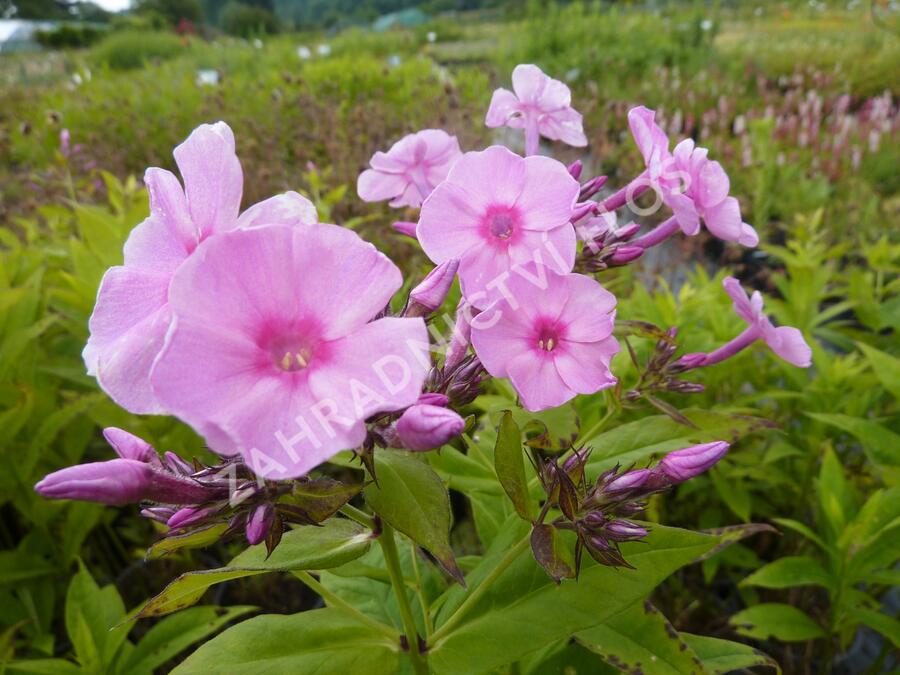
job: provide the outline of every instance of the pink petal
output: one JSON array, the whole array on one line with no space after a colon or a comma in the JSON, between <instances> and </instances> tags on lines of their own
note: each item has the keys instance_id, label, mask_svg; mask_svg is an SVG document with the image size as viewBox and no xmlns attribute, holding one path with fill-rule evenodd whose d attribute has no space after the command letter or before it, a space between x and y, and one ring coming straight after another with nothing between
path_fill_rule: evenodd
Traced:
<instances>
[{"instance_id":1,"label":"pink petal","mask_svg":"<svg viewBox=\"0 0 900 675\"><path fill-rule=\"evenodd\" d=\"M112 267L103 277L94 310L89 323L90 337L82 354L89 374L96 376L101 387L121 406L137 414L162 413L163 409L152 390L148 377L154 360L162 347L169 322L169 315L166 298L169 281L167 277L143 270L123 267Z\"/></svg>"},{"instance_id":2,"label":"pink petal","mask_svg":"<svg viewBox=\"0 0 900 675\"><path fill-rule=\"evenodd\" d=\"M471 341L479 358L487 371L495 377L509 377L508 366L511 360L523 355L527 356L533 353L533 327L524 315L511 309L508 303L499 302L490 306L472 320Z\"/></svg>"},{"instance_id":3,"label":"pink petal","mask_svg":"<svg viewBox=\"0 0 900 675\"><path fill-rule=\"evenodd\" d=\"M469 203L472 199L467 191L448 180L438 186L423 203L416 234L427 256L437 264L453 258L459 258L469 249L481 246L483 242L481 234L481 214ZM458 161L451 173L460 165Z\"/></svg>"},{"instance_id":4,"label":"pink petal","mask_svg":"<svg viewBox=\"0 0 900 675\"><path fill-rule=\"evenodd\" d=\"M764 334L765 340L769 347L781 358L795 366L805 368L811 365L812 350L805 340L800 330L793 327L779 326Z\"/></svg>"},{"instance_id":5,"label":"pink petal","mask_svg":"<svg viewBox=\"0 0 900 675\"><path fill-rule=\"evenodd\" d=\"M549 78L536 65L528 64L520 64L515 67L512 74L512 78L513 88L518 99L523 103L530 105L534 105L538 102L538 98L546 82Z\"/></svg>"},{"instance_id":6,"label":"pink petal","mask_svg":"<svg viewBox=\"0 0 900 675\"><path fill-rule=\"evenodd\" d=\"M475 244L461 254L458 274L463 294L471 303L480 306L495 299L497 291L491 290L488 286L494 287L508 277L512 262L508 251L478 239ZM421 242L421 225L419 238ZM428 254L428 249L424 247Z\"/></svg>"},{"instance_id":7,"label":"pink petal","mask_svg":"<svg viewBox=\"0 0 900 675\"><path fill-rule=\"evenodd\" d=\"M176 148L173 153L184 181L186 194L192 221L203 236L232 229L235 225L241 202L243 177L241 167L235 152L234 136L228 125L223 122L198 126L185 141Z\"/></svg>"},{"instance_id":8,"label":"pink petal","mask_svg":"<svg viewBox=\"0 0 900 675\"><path fill-rule=\"evenodd\" d=\"M150 168L145 172L144 181L148 189L151 215L164 225L168 237L187 253L193 252L200 240L200 231L192 221L186 197L180 183L175 175L168 171L157 168ZM142 264L151 268L155 262L152 258L143 258L138 255L129 256L127 249L125 265Z\"/></svg>"},{"instance_id":9,"label":"pink petal","mask_svg":"<svg viewBox=\"0 0 900 675\"><path fill-rule=\"evenodd\" d=\"M319 222L316 209L312 202L295 191L289 191L265 200L250 207L239 216L237 223L237 228L244 229L268 225L311 225Z\"/></svg>"},{"instance_id":10,"label":"pink petal","mask_svg":"<svg viewBox=\"0 0 900 675\"><path fill-rule=\"evenodd\" d=\"M749 247L754 247L758 245L759 239L757 232L752 226L746 223L742 223L741 235L738 241L741 245Z\"/></svg>"},{"instance_id":11,"label":"pink petal","mask_svg":"<svg viewBox=\"0 0 900 675\"><path fill-rule=\"evenodd\" d=\"M568 300L560 316L566 325L566 339L570 341L585 342L594 342L610 337L614 326L616 298L593 278L579 274L570 274L565 277L565 282L568 292Z\"/></svg>"},{"instance_id":12,"label":"pink petal","mask_svg":"<svg viewBox=\"0 0 900 675\"><path fill-rule=\"evenodd\" d=\"M616 338L609 338L595 342L572 342L565 340L558 345L553 354L555 367L563 382L574 391L581 394L591 394L615 385L617 381L609 369L611 359L620 349Z\"/></svg>"},{"instance_id":13,"label":"pink petal","mask_svg":"<svg viewBox=\"0 0 900 675\"><path fill-rule=\"evenodd\" d=\"M733 277L727 277L722 281L727 294L732 298L734 311L743 319L750 324L755 324L758 312L754 310L746 293L737 279Z\"/></svg>"},{"instance_id":14,"label":"pink petal","mask_svg":"<svg viewBox=\"0 0 900 675\"><path fill-rule=\"evenodd\" d=\"M153 274L169 277L189 255L195 245L186 250L184 243L158 214L152 212L151 215L133 229L129 235L124 246L124 265L131 269L141 269Z\"/></svg>"},{"instance_id":15,"label":"pink petal","mask_svg":"<svg viewBox=\"0 0 900 675\"><path fill-rule=\"evenodd\" d=\"M479 152L469 152L462 155L454 165L448 176L447 181L461 187L469 197L471 209L481 213L489 205L514 205L523 190L526 171L526 160L502 146L496 145Z\"/></svg>"},{"instance_id":16,"label":"pink petal","mask_svg":"<svg viewBox=\"0 0 900 675\"><path fill-rule=\"evenodd\" d=\"M708 230L718 238L727 241L737 241L741 238L743 231L743 223L741 218L739 202L733 197L728 197L717 205L705 210L704 214L704 222Z\"/></svg>"},{"instance_id":17,"label":"pink petal","mask_svg":"<svg viewBox=\"0 0 900 675\"><path fill-rule=\"evenodd\" d=\"M508 247L510 257L514 265L521 265L531 263L537 263L545 265L555 271L563 274L571 271L574 265L577 245L577 236L574 228L569 222L548 231L538 231L524 230L516 237L516 241Z\"/></svg>"},{"instance_id":18,"label":"pink petal","mask_svg":"<svg viewBox=\"0 0 900 675\"><path fill-rule=\"evenodd\" d=\"M397 197L389 202L389 205L394 208L399 208L407 206L414 208L419 208L424 200L423 195L414 183L409 182L403 192Z\"/></svg>"},{"instance_id":19,"label":"pink petal","mask_svg":"<svg viewBox=\"0 0 900 675\"><path fill-rule=\"evenodd\" d=\"M417 401L430 365L428 350L429 340L424 321L418 318L383 318L363 326L349 335L329 344L329 361L318 368L311 369L309 386L318 401L332 401L334 414L347 419L361 420L379 412L399 410L409 406Z\"/></svg>"},{"instance_id":20,"label":"pink petal","mask_svg":"<svg viewBox=\"0 0 900 675\"><path fill-rule=\"evenodd\" d=\"M540 135L553 140L558 140L574 147L585 147L588 143L583 127L582 115L571 108L565 108L548 114L541 118L539 125Z\"/></svg>"},{"instance_id":21,"label":"pink petal","mask_svg":"<svg viewBox=\"0 0 900 675\"><path fill-rule=\"evenodd\" d=\"M403 174L386 173L372 169L367 169L358 176L357 191L361 199L368 202L372 202L392 199L403 194L410 182Z\"/></svg>"},{"instance_id":22,"label":"pink petal","mask_svg":"<svg viewBox=\"0 0 900 675\"><path fill-rule=\"evenodd\" d=\"M580 190L579 184L568 172L565 166L559 162L550 158L541 156L530 156L524 160L524 179L521 184L521 193L515 203L523 217L522 228L530 230L545 231L561 226L569 221Z\"/></svg>"},{"instance_id":23,"label":"pink petal","mask_svg":"<svg viewBox=\"0 0 900 675\"><path fill-rule=\"evenodd\" d=\"M665 202L672 209L679 226L684 233L689 236L694 236L700 233L700 216L696 209L693 201L687 196L681 193L671 193L665 196Z\"/></svg>"},{"instance_id":24,"label":"pink petal","mask_svg":"<svg viewBox=\"0 0 900 675\"><path fill-rule=\"evenodd\" d=\"M531 352L512 359L508 365L509 378L520 397L523 407L530 411L535 412L559 406L575 397L577 392L569 388L560 376L554 364L553 358Z\"/></svg>"},{"instance_id":25,"label":"pink petal","mask_svg":"<svg viewBox=\"0 0 900 675\"><path fill-rule=\"evenodd\" d=\"M403 140L394 145L388 153L380 152L376 152L370 160L370 166L376 171L383 173L391 173L402 174L407 170L406 158L402 156Z\"/></svg>"},{"instance_id":26,"label":"pink petal","mask_svg":"<svg viewBox=\"0 0 900 675\"><path fill-rule=\"evenodd\" d=\"M499 88L494 91L485 120L485 125L490 128L496 128L506 125L511 121L517 121L521 127L522 119L512 119L520 114L519 101L513 92L503 88Z\"/></svg>"},{"instance_id":27,"label":"pink petal","mask_svg":"<svg viewBox=\"0 0 900 675\"><path fill-rule=\"evenodd\" d=\"M728 195L730 187L730 180L719 162L711 161L706 161L699 170L698 175L697 198L701 207L708 209L721 203Z\"/></svg>"},{"instance_id":28,"label":"pink petal","mask_svg":"<svg viewBox=\"0 0 900 675\"><path fill-rule=\"evenodd\" d=\"M638 106L628 111L628 120L631 132L648 168L650 167L651 161L661 161L664 156L668 154L669 141L662 129L655 122L655 112L643 106Z\"/></svg>"}]
</instances>

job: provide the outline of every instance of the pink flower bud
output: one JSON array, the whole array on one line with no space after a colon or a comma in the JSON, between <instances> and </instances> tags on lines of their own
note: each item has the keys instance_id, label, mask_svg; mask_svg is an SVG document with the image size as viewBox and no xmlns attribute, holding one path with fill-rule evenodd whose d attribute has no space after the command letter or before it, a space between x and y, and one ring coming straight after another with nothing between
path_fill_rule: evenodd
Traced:
<instances>
[{"instance_id":1,"label":"pink flower bud","mask_svg":"<svg viewBox=\"0 0 900 675\"><path fill-rule=\"evenodd\" d=\"M265 503L255 507L251 512L246 524L245 532L248 542L253 545L258 544L264 541L270 530L274 517L274 507L269 503Z\"/></svg>"},{"instance_id":2,"label":"pink flower bud","mask_svg":"<svg viewBox=\"0 0 900 675\"><path fill-rule=\"evenodd\" d=\"M659 464L659 468L673 484L681 483L702 473L710 468L724 456L729 447L729 443L722 441L718 441L689 447L669 453Z\"/></svg>"},{"instance_id":3,"label":"pink flower bud","mask_svg":"<svg viewBox=\"0 0 900 675\"><path fill-rule=\"evenodd\" d=\"M580 178L583 168L583 164L581 160L577 160L571 164L567 168L569 173L573 178L577 180Z\"/></svg>"},{"instance_id":4,"label":"pink flower bud","mask_svg":"<svg viewBox=\"0 0 900 675\"><path fill-rule=\"evenodd\" d=\"M459 266L459 260L451 259L437 266L427 275L423 281L410 292L409 303L405 315L409 317L424 316L432 313L441 306L453 283Z\"/></svg>"},{"instance_id":5,"label":"pink flower bud","mask_svg":"<svg viewBox=\"0 0 900 675\"><path fill-rule=\"evenodd\" d=\"M618 241L627 241L634 237L639 231L641 226L637 223L632 222L613 232L614 238Z\"/></svg>"},{"instance_id":6,"label":"pink flower bud","mask_svg":"<svg viewBox=\"0 0 900 675\"><path fill-rule=\"evenodd\" d=\"M594 212L597 206L597 203L592 201L586 201L588 202L577 203L574 208L570 219L572 222L576 222L588 215Z\"/></svg>"},{"instance_id":7,"label":"pink flower bud","mask_svg":"<svg viewBox=\"0 0 900 675\"><path fill-rule=\"evenodd\" d=\"M35 486L35 490L44 497L56 499L71 499L103 503L109 505L121 505L138 502L145 498L150 488L153 478L153 471L148 464L134 459L115 459L109 461L81 464L65 468L48 475Z\"/></svg>"},{"instance_id":8,"label":"pink flower bud","mask_svg":"<svg viewBox=\"0 0 900 675\"><path fill-rule=\"evenodd\" d=\"M64 128L60 132L60 151L62 155L68 157L70 150L70 134L69 130Z\"/></svg>"},{"instance_id":9,"label":"pink flower bud","mask_svg":"<svg viewBox=\"0 0 900 675\"><path fill-rule=\"evenodd\" d=\"M647 469L642 469L627 472L614 479L604 487L604 491L608 493L628 491L642 487L648 480L652 472Z\"/></svg>"},{"instance_id":10,"label":"pink flower bud","mask_svg":"<svg viewBox=\"0 0 900 675\"><path fill-rule=\"evenodd\" d=\"M679 372L693 369L702 366L707 359L707 355L704 353L690 353L682 356L673 364Z\"/></svg>"},{"instance_id":11,"label":"pink flower bud","mask_svg":"<svg viewBox=\"0 0 900 675\"><path fill-rule=\"evenodd\" d=\"M217 507L210 507L200 508L191 506L182 508L177 511L168 519L167 524L171 529L176 529L189 526L199 522L216 513L220 509Z\"/></svg>"},{"instance_id":12,"label":"pink flower bud","mask_svg":"<svg viewBox=\"0 0 900 675\"><path fill-rule=\"evenodd\" d=\"M151 445L142 439L121 429L114 427L108 427L103 430L104 437L107 441L115 450L120 457L124 459L131 459L143 462L147 462L158 463L159 459L155 451Z\"/></svg>"},{"instance_id":13,"label":"pink flower bud","mask_svg":"<svg viewBox=\"0 0 900 675\"><path fill-rule=\"evenodd\" d=\"M464 420L455 412L447 408L431 405L416 404L407 409L396 423L396 430L400 441L405 448L416 451L425 451L440 447L461 433L465 425Z\"/></svg>"},{"instance_id":14,"label":"pink flower bud","mask_svg":"<svg viewBox=\"0 0 900 675\"><path fill-rule=\"evenodd\" d=\"M631 541L644 538L648 535L648 531L644 528L636 524L626 520L614 520L607 525L606 532L608 537L616 541Z\"/></svg>"},{"instance_id":15,"label":"pink flower bud","mask_svg":"<svg viewBox=\"0 0 900 675\"><path fill-rule=\"evenodd\" d=\"M433 392L427 392L420 395L416 404L421 404L445 407L449 404L449 398L444 394Z\"/></svg>"},{"instance_id":16,"label":"pink flower bud","mask_svg":"<svg viewBox=\"0 0 900 675\"><path fill-rule=\"evenodd\" d=\"M619 246L614 252L611 258L610 262L615 265L624 265L637 259L643 255L645 249L640 246Z\"/></svg>"},{"instance_id":17,"label":"pink flower bud","mask_svg":"<svg viewBox=\"0 0 900 675\"><path fill-rule=\"evenodd\" d=\"M417 240L416 230L417 224L413 222L403 221L397 221L392 224L393 229L399 233L410 237Z\"/></svg>"}]
</instances>

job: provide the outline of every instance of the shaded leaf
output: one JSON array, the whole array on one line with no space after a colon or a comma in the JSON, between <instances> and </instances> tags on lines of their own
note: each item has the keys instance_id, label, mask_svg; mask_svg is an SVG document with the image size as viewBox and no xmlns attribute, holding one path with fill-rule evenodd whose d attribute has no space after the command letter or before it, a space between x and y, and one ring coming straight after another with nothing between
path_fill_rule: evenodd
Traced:
<instances>
[{"instance_id":1,"label":"shaded leaf","mask_svg":"<svg viewBox=\"0 0 900 675\"><path fill-rule=\"evenodd\" d=\"M533 554L538 563L543 567L546 572L557 584L564 579L574 578L575 574L572 567L566 559L567 551L562 544L557 530L549 524L536 524L533 528L530 540Z\"/></svg>"},{"instance_id":2,"label":"shaded leaf","mask_svg":"<svg viewBox=\"0 0 900 675\"><path fill-rule=\"evenodd\" d=\"M772 668L780 675L781 670L776 661L764 653L745 644L717 638L681 633L681 637L702 661L706 669L716 675L722 675L754 666L764 666Z\"/></svg>"},{"instance_id":3,"label":"shaded leaf","mask_svg":"<svg viewBox=\"0 0 900 675\"><path fill-rule=\"evenodd\" d=\"M802 611L792 606L779 603L763 603L746 609L732 616L729 621L739 634L755 639L766 640L772 638L787 642L800 642L825 637L825 633L821 627Z\"/></svg>"},{"instance_id":4,"label":"shaded leaf","mask_svg":"<svg viewBox=\"0 0 900 675\"><path fill-rule=\"evenodd\" d=\"M513 418L511 413L506 411L501 418L494 453L494 465L497 475L504 490L512 502L516 511L524 520L531 521L530 499L525 471L521 433Z\"/></svg>"}]
</instances>

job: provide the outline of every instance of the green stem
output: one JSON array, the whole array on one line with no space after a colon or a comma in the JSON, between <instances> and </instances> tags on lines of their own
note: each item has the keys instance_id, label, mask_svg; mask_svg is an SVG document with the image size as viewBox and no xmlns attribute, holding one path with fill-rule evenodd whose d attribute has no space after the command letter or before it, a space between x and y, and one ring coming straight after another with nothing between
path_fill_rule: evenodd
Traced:
<instances>
[{"instance_id":1,"label":"green stem","mask_svg":"<svg viewBox=\"0 0 900 675\"><path fill-rule=\"evenodd\" d=\"M349 504L345 504L340 510L342 514L364 526L370 529L375 529L375 522L372 516L357 508Z\"/></svg>"},{"instance_id":2,"label":"green stem","mask_svg":"<svg viewBox=\"0 0 900 675\"><path fill-rule=\"evenodd\" d=\"M388 523L382 522L382 532L378 539L383 551L385 560L399 607L408 645L410 658L414 672L418 675L428 675L429 669L420 651L419 644L419 638L408 597L406 593L406 586L401 567L393 529Z\"/></svg>"},{"instance_id":3,"label":"green stem","mask_svg":"<svg viewBox=\"0 0 900 675\"><path fill-rule=\"evenodd\" d=\"M419 568L417 557L416 547L414 543L410 541L411 557L411 563L415 577L416 593L423 613L425 628L425 638L427 640L433 631L433 627L428 600L426 596Z\"/></svg>"},{"instance_id":4,"label":"green stem","mask_svg":"<svg viewBox=\"0 0 900 675\"><path fill-rule=\"evenodd\" d=\"M466 598L463 602L444 624L437 629L432 636L432 648L437 647L440 641L448 635L482 596L489 590L491 586L503 573L523 552L530 545L530 537L525 537L510 549L507 553L482 581Z\"/></svg>"},{"instance_id":5,"label":"green stem","mask_svg":"<svg viewBox=\"0 0 900 675\"><path fill-rule=\"evenodd\" d=\"M360 621L379 631L393 642L397 642L400 634L393 628L363 613L329 590L307 571L301 570L293 570L293 574L311 589L323 598L330 606L339 608L351 614Z\"/></svg>"}]
</instances>

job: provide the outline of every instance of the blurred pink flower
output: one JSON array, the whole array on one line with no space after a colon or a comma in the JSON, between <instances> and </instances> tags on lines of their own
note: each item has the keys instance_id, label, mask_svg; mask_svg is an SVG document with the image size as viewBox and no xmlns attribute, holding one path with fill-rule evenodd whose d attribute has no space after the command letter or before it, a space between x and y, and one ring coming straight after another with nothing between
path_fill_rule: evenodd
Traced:
<instances>
[{"instance_id":1,"label":"blurred pink flower","mask_svg":"<svg viewBox=\"0 0 900 675\"><path fill-rule=\"evenodd\" d=\"M537 156L523 158L500 146L492 146L483 151L466 153L457 161L447 178L423 204L417 229L417 236L426 254L437 264L456 258L460 259L459 274L463 291L467 298L490 291L507 276L514 265L535 261L550 265L561 272L569 272L573 268L576 249L575 230L569 220L579 192L579 184L568 172L564 165L550 158Z\"/></svg>"},{"instance_id":2,"label":"blurred pink flower","mask_svg":"<svg viewBox=\"0 0 900 675\"><path fill-rule=\"evenodd\" d=\"M428 335L422 318L384 318L375 320L402 284L400 270L387 258L349 229L320 224L301 228L278 225L226 233L213 238L174 275L169 294L173 324L150 378L162 404L201 433L214 451L226 455L240 453L257 474L273 479L300 476L340 451L360 446L366 435L365 419L375 413L406 408L417 401L428 369Z\"/></svg>"},{"instance_id":3,"label":"blurred pink flower","mask_svg":"<svg viewBox=\"0 0 900 675\"><path fill-rule=\"evenodd\" d=\"M455 161L461 156L458 140L444 131L437 129L427 129L405 137L393 145L387 153L377 151L370 160L371 168L362 172L358 179L357 191L361 199L371 202L391 199L390 206L395 207L409 206L418 208L438 184L444 180Z\"/></svg>"},{"instance_id":4,"label":"blurred pink flower","mask_svg":"<svg viewBox=\"0 0 900 675\"><path fill-rule=\"evenodd\" d=\"M494 91L485 120L486 126L493 128L504 126L525 130L526 155L537 154L540 136L553 140L558 140L575 147L587 146L587 139L583 130L582 115L571 107L571 93L569 87L562 82L546 75L536 65L520 64L512 72L513 92L503 88Z\"/></svg>"},{"instance_id":5,"label":"blurred pink flower","mask_svg":"<svg viewBox=\"0 0 900 675\"><path fill-rule=\"evenodd\" d=\"M748 328L732 340L710 353L690 353L679 358L678 365L684 370L712 365L728 359L759 340L763 340L776 355L793 365L806 368L810 366L812 353L811 349L798 329L786 326L775 327L763 312L763 298L757 290L749 298L736 278L726 277L723 283L726 291L733 301L733 307L736 313L749 324Z\"/></svg>"},{"instance_id":6,"label":"blurred pink flower","mask_svg":"<svg viewBox=\"0 0 900 675\"><path fill-rule=\"evenodd\" d=\"M656 112L643 106L638 106L628 111L627 116L630 129L636 144L643 157L645 165L652 180L658 180L664 163L669 158L669 140L666 134L655 121Z\"/></svg>"},{"instance_id":7,"label":"blurred pink flower","mask_svg":"<svg viewBox=\"0 0 900 675\"><path fill-rule=\"evenodd\" d=\"M184 189L172 172L157 168L148 168L144 179L150 198L150 215L132 231L124 247L124 265L110 268L103 277L89 325L90 337L82 354L89 373L96 377L101 387L121 406L134 413L165 413L150 385L149 375L153 362L161 348L169 325L168 288L173 274L204 240L217 233L233 229L273 223L316 223L316 209L308 200L291 191L255 205L238 218L242 192L242 170L236 155L233 133L224 122L200 125L173 153L184 180Z\"/></svg>"},{"instance_id":8,"label":"blurred pink flower","mask_svg":"<svg viewBox=\"0 0 900 675\"><path fill-rule=\"evenodd\" d=\"M588 394L613 386L617 381L610 371L611 358L620 350L613 334L616 298L593 279L579 274L559 274L545 267L530 265L522 270L528 274L513 274L507 282L504 297L496 301L473 319L471 333L473 346L485 369L494 376L510 378L526 410L537 411L558 406L580 394Z\"/></svg>"}]
</instances>

